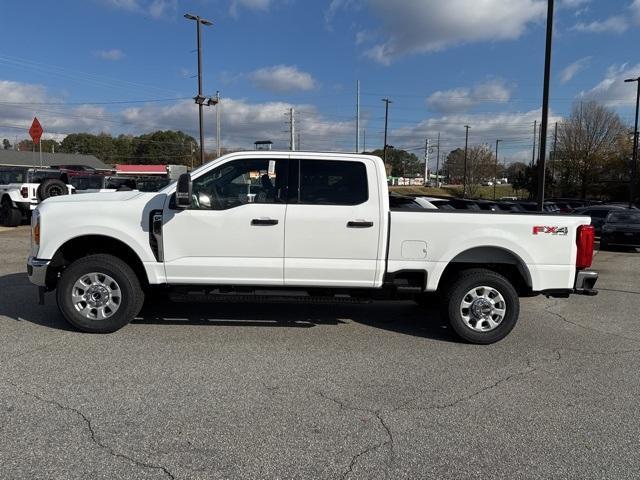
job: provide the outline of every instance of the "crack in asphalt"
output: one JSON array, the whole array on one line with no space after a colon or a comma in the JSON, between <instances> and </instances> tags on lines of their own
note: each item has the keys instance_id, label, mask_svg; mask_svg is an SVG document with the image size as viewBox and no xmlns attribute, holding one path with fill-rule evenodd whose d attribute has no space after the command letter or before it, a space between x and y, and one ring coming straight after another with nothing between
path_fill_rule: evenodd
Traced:
<instances>
[{"instance_id":1,"label":"crack in asphalt","mask_svg":"<svg viewBox=\"0 0 640 480\"><path fill-rule=\"evenodd\" d=\"M445 404L435 405L435 409L441 410L448 409L473 398L497 387L503 383L507 382L514 378L526 375L534 372L539 369L536 367L528 367L527 369L514 373L498 380L491 384L473 392L472 393Z\"/></svg>"},{"instance_id":2,"label":"crack in asphalt","mask_svg":"<svg viewBox=\"0 0 640 480\"><path fill-rule=\"evenodd\" d=\"M605 291L619 293L629 294L640 295L640 292L636 291L625 290L617 289L604 288L598 287L599 292L600 291Z\"/></svg>"},{"instance_id":3,"label":"crack in asphalt","mask_svg":"<svg viewBox=\"0 0 640 480\"><path fill-rule=\"evenodd\" d=\"M141 461L122 453L115 452L112 447L105 444L99 440L90 419L81 411L75 408L60 403L54 400L50 400L28 391L24 390L18 385L9 381L5 381L10 385L23 394L33 398L43 403L54 406L61 410L71 412L80 417L85 424L90 435L91 441L100 448L112 456L126 460L134 464L139 467L163 471L162 472L171 479L175 480L176 478L166 467Z\"/></svg>"},{"instance_id":4,"label":"crack in asphalt","mask_svg":"<svg viewBox=\"0 0 640 480\"><path fill-rule=\"evenodd\" d=\"M601 330L588 326L577 323L568 319L563 315L557 312L552 311L551 309L559 305L559 301L555 303L551 304L544 307L544 311L560 319L566 323L588 330L602 334L608 335L627 340L636 343L640 343L640 340L630 337L614 333Z\"/></svg>"},{"instance_id":5,"label":"crack in asphalt","mask_svg":"<svg viewBox=\"0 0 640 480\"><path fill-rule=\"evenodd\" d=\"M346 479L352 472L359 458L381 447L389 446L389 453L390 459L384 463L387 468L385 471L385 478L388 478L388 468L395 462L395 455L394 440L392 432L390 428L384 420L381 414L381 409L376 410L356 407L351 406L342 401L327 395L323 392L316 392L319 396L336 404L343 410L359 412L364 412L375 416L385 433L386 440L370 446L354 455L351 460L347 468L342 475L342 479Z\"/></svg>"}]
</instances>

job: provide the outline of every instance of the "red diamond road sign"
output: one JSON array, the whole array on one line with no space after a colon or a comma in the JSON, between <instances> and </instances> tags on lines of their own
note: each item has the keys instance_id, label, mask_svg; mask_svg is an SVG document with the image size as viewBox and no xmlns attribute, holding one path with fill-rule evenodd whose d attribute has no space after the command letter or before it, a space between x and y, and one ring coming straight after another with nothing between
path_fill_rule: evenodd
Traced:
<instances>
[{"instance_id":1,"label":"red diamond road sign","mask_svg":"<svg viewBox=\"0 0 640 480\"><path fill-rule=\"evenodd\" d=\"M37 118L38 117L34 117L34 119L30 129L29 128L29 133L34 143L34 144L38 145L43 132L43 129L40 123Z\"/></svg>"}]
</instances>

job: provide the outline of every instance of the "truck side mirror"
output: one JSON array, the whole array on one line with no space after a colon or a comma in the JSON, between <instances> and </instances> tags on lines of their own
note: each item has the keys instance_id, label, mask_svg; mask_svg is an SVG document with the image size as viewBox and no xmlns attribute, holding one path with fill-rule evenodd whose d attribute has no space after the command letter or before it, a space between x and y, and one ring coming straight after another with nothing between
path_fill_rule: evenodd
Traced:
<instances>
[{"instance_id":1,"label":"truck side mirror","mask_svg":"<svg viewBox=\"0 0 640 480\"><path fill-rule=\"evenodd\" d=\"M177 183L176 191L175 196L175 203L177 208L184 209L191 207L192 199L192 184L191 177L189 173L184 173L179 176Z\"/></svg>"}]
</instances>

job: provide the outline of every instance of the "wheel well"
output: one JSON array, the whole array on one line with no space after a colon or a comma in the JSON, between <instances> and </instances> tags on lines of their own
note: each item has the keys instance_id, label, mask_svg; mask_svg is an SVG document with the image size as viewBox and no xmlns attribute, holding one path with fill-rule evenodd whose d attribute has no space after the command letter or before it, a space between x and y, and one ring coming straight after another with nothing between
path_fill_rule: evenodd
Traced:
<instances>
[{"instance_id":1,"label":"wheel well","mask_svg":"<svg viewBox=\"0 0 640 480\"><path fill-rule=\"evenodd\" d=\"M491 270L502 275L510 281L521 296L530 294L532 290L532 283L529 271L521 258L512 252L502 248L496 247L475 247L459 254L451 260L445 269L440 279L439 285L445 284L454 276L461 271L473 268L482 268Z\"/></svg>"},{"instance_id":2,"label":"wheel well","mask_svg":"<svg viewBox=\"0 0 640 480\"><path fill-rule=\"evenodd\" d=\"M111 237L99 235L87 235L72 239L63 244L54 255L48 268L46 282L48 288L55 288L60 274L65 268L76 260L94 254L109 254L124 260L134 271L144 288L148 287L148 279L142 262L136 253L127 245L123 242Z\"/></svg>"}]
</instances>

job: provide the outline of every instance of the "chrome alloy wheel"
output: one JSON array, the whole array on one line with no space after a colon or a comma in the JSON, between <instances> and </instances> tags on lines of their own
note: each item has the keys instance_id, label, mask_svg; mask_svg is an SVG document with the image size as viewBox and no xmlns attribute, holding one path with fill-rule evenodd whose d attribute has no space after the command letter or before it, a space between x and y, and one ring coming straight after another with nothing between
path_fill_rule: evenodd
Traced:
<instances>
[{"instance_id":1,"label":"chrome alloy wheel","mask_svg":"<svg viewBox=\"0 0 640 480\"><path fill-rule=\"evenodd\" d=\"M468 291L463 298L460 305L460 311L463 321L470 329L480 332L487 332L495 329L500 325L506 314L506 303L501 293L493 287L485 286L478 286Z\"/></svg>"},{"instance_id":2,"label":"chrome alloy wheel","mask_svg":"<svg viewBox=\"0 0 640 480\"><path fill-rule=\"evenodd\" d=\"M75 308L80 314L89 319L96 320L102 320L111 317L120 307L122 300L122 294L119 286L115 280L109 276L102 273L93 272L82 275L75 283L71 291L72 301Z\"/></svg>"}]
</instances>

